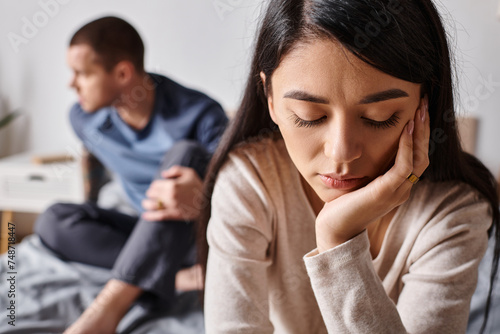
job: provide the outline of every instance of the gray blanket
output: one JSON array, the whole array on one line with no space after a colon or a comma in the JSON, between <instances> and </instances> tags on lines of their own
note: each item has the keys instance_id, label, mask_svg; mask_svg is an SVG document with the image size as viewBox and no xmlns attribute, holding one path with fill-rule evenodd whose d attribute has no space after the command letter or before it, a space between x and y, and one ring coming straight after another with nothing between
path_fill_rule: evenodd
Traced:
<instances>
[{"instance_id":1,"label":"gray blanket","mask_svg":"<svg viewBox=\"0 0 500 334\"><path fill-rule=\"evenodd\" d=\"M67 262L60 259L42 244L37 236L31 235L15 246L15 255L10 260L7 253L0 257L0 333L11 334L62 333L70 324L74 322L93 300L110 277L110 270L73 262ZM174 308L167 313L152 314L147 312L138 305L133 306L120 323L117 330L118 333L145 334L165 333L186 334L204 333L203 322L203 315L199 305L197 292L179 293ZM14 264L7 261L13 260Z\"/></svg>"},{"instance_id":2,"label":"gray blanket","mask_svg":"<svg viewBox=\"0 0 500 334\"><path fill-rule=\"evenodd\" d=\"M471 305L467 334L475 334L479 333L483 321L486 301L488 295L491 271L491 265L493 257L494 245L493 239L490 239L488 249L479 266L478 281L477 287L471 301ZM493 292L492 295L492 300L488 323L485 330L484 334L500 334L500 280L498 274L497 274Z\"/></svg>"}]
</instances>

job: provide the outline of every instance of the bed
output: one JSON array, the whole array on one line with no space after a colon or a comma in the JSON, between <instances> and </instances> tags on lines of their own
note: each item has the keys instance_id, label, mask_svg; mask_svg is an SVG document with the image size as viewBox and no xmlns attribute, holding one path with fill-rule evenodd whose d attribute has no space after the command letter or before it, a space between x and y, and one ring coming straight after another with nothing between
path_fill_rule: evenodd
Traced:
<instances>
[{"instance_id":1,"label":"bed","mask_svg":"<svg viewBox=\"0 0 500 334\"><path fill-rule=\"evenodd\" d=\"M9 334L16 334L61 333L73 322L94 299L110 277L110 270L74 262L67 262L60 259L44 246L36 235L30 235L19 244L15 246L14 271L8 267L8 253L0 256L0 311L0 333ZM116 333L145 334L167 333L184 334L204 333L203 320L203 314L200 306L198 292L178 293L175 307L168 312L156 313L148 313L138 305L134 305L120 323ZM9 317L12 309L12 300L15 311L15 322Z\"/></svg>"}]
</instances>

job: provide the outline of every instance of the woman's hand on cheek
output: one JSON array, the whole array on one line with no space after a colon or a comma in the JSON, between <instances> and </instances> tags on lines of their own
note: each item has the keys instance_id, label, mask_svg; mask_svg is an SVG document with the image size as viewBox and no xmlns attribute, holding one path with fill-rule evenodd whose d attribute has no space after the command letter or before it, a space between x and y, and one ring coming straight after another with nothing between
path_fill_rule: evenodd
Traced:
<instances>
[{"instance_id":1,"label":"woman's hand on cheek","mask_svg":"<svg viewBox=\"0 0 500 334\"><path fill-rule=\"evenodd\" d=\"M398 152L393 167L384 174L374 180L364 187L339 197L331 202L326 203L316 219L316 236L318 251L322 252L344 243L363 231L371 223L382 217L403 203L409 198L412 184L407 178L410 173L420 177L428 166L429 162L428 153L430 130L430 126L428 110L428 100L426 96L422 101L413 119L407 123L400 137Z\"/></svg>"}]
</instances>

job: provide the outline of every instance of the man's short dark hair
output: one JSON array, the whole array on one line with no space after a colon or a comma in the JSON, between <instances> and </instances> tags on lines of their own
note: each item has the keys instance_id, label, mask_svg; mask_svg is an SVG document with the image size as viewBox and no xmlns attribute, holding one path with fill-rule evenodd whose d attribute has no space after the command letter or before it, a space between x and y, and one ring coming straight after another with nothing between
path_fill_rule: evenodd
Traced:
<instances>
[{"instance_id":1,"label":"man's short dark hair","mask_svg":"<svg viewBox=\"0 0 500 334\"><path fill-rule=\"evenodd\" d=\"M134 66L137 72L142 73L144 70L144 45L140 36L133 26L122 19L115 17L104 17L86 24L77 31L73 36L70 42L70 46L85 44L89 45L97 54L101 63L108 72L112 70L117 63L124 60L130 61Z\"/></svg>"}]
</instances>

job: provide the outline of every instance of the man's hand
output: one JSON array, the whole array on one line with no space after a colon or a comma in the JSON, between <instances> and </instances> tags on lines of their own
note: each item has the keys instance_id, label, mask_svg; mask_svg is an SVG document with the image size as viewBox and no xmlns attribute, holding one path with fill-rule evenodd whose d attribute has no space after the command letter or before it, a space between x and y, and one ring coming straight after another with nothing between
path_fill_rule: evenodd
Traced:
<instances>
[{"instance_id":1,"label":"man's hand","mask_svg":"<svg viewBox=\"0 0 500 334\"><path fill-rule=\"evenodd\" d=\"M142 201L142 206L147 211L142 214L142 218L150 221L173 220L185 220L187 221L196 219L199 215L201 209L202 187L203 183L193 168L178 166L174 166L169 169L161 173L164 179L153 181L146 193L147 198Z\"/></svg>"},{"instance_id":2,"label":"man's hand","mask_svg":"<svg viewBox=\"0 0 500 334\"><path fill-rule=\"evenodd\" d=\"M176 275L175 284L176 290L181 291L186 291L201 290L204 288L204 284L202 270L200 264L195 264L194 266L187 268L182 269L178 271Z\"/></svg>"}]
</instances>

